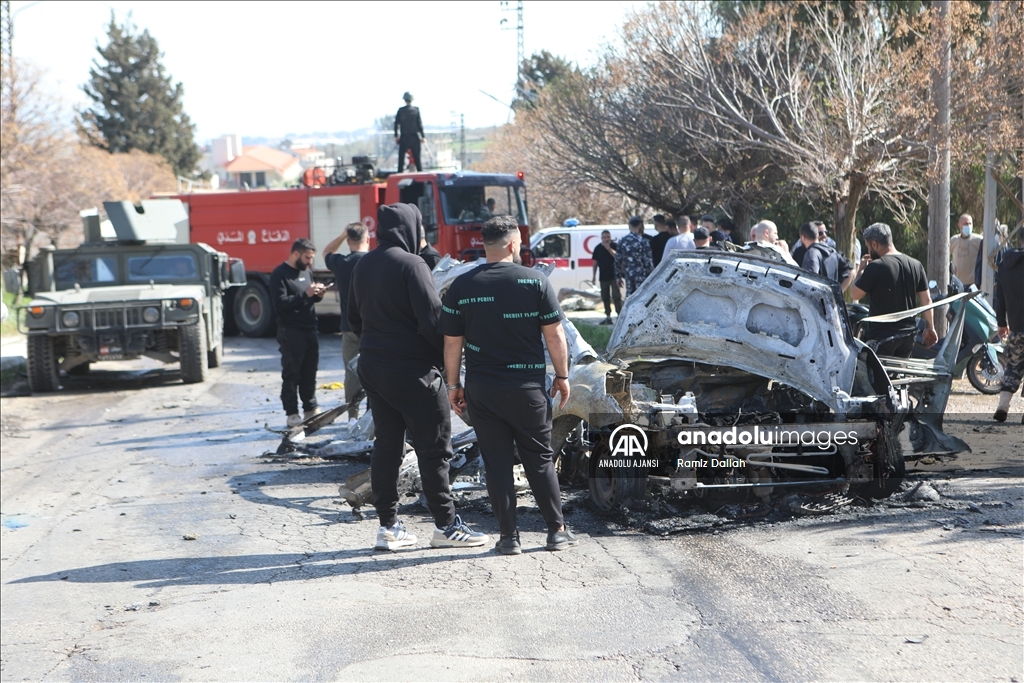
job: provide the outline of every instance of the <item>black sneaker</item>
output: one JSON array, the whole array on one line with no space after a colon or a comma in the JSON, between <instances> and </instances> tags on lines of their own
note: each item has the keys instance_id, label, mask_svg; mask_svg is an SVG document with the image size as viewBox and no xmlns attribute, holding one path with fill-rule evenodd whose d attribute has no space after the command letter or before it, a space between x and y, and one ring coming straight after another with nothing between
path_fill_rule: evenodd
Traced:
<instances>
[{"instance_id":1,"label":"black sneaker","mask_svg":"<svg viewBox=\"0 0 1024 683\"><path fill-rule=\"evenodd\" d=\"M546 550L553 551L558 551L563 550L578 544L578 540L566 524L562 530L549 531L547 537Z\"/></svg>"},{"instance_id":2,"label":"black sneaker","mask_svg":"<svg viewBox=\"0 0 1024 683\"><path fill-rule=\"evenodd\" d=\"M501 536L494 548L498 554L507 555L517 555L522 553L521 545L519 535L513 536Z\"/></svg>"},{"instance_id":3,"label":"black sneaker","mask_svg":"<svg viewBox=\"0 0 1024 683\"><path fill-rule=\"evenodd\" d=\"M998 407L994 414L993 419L998 422L1005 422L1008 415L1008 411Z\"/></svg>"}]
</instances>

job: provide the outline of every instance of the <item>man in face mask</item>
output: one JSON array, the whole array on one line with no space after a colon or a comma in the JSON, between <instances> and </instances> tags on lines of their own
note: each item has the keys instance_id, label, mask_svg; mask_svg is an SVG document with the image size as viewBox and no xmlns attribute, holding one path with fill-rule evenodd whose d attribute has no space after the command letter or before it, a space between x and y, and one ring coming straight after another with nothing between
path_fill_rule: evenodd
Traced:
<instances>
[{"instance_id":1,"label":"man in face mask","mask_svg":"<svg viewBox=\"0 0 1024 683\"><path fill-rule=\"evenodd\" d=\"M950 239L950 253L953 266L953 274L967 287L975 283L974 268L982 241L982 236L973 233L973 218L967 214L962 214L958 221L959 235Z\"/></svg>"}]
</instances>

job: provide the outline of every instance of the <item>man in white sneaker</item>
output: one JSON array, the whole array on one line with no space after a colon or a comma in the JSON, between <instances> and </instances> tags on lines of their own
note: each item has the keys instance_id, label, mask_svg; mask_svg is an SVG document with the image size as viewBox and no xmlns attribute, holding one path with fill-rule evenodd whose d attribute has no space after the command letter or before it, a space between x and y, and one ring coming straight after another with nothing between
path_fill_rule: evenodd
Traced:
<instances>
[{"instance_id":1,"label":"man in white sneaker","mask_svg":"<svg viewBox=\"0 0 1024 683\"><path fill-rule=\"evenodd\" d=\"M393 550L414 545L417 540L398 519L398 481L407 433L416 452L424 495L436 525L430 543L431 547L470 547L488 544L489 536L471 529L455 512L449 481L449 462L452 457L450 405L441 370L444 344L437 327L441 305L428 266L418 253L423 228L421 214L415 205L398 203L378 208L377 248L360 258L353 271L349 292L348 321L360 341L358 372L373 417L375 438L371 462L371 486L380 525L374 549Z\"/></svg>"},{"instance_id":2,"label":"man in white sneaker","mask_svg":"<svg viewBox=\"0 0 1024 683\"><path fill-rule=\"evenodd\" d=\"M445 364L450 400L458 416L468 407L487 471L487 487L493 511L501 529L495 552L511 556L522 553L517 523L513 470L516 448L540 512L548 527L545 549L556 552L577 544L576 538L564 524L559 487L551 448L552 406L545 391L546 371L543 340L547 347L556 374L550 396L561 395L561 408L569 398L567 347L561 321L564 317L552 288L544 275L519 263L521 239L517 220L501 215L485 222L480 230L488 262L456 278L445 295L439 329L444 335ZM458 381L464 344L466 349L466 390Z\"/></svg>"}]
</instances>

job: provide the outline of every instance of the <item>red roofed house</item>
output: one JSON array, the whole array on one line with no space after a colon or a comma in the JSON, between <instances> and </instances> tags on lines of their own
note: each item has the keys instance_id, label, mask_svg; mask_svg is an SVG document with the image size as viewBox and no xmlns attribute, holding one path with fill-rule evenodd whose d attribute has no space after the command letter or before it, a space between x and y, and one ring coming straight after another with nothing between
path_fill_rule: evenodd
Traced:
<instances>
[{"instance_id":1,"label":"red roofed house","mask_svg":"<svg viewBox=\"0 0 1024 683\"><path fill-rule=\"evenodd\" d=\"M248 146L243 148L242 155L235 157L225 164L224 169L228 176L230 185L240 188L266 187L296 181L300 178L303 170L302 166L296 157L284 151L265 146Z\"/></svg>"}]
</instances>

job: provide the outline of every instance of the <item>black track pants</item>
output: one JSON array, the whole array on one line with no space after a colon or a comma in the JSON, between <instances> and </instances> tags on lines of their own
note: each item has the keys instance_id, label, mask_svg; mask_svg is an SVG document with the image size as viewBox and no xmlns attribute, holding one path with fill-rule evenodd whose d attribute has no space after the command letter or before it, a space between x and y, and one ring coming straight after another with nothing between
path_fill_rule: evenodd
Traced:
<instances>
[{"instance_id":1,"label":"black track pants","mask_svg":"<svg viewBox=\"0 0 1024 683\"><path fill-rule=\"evenodd\" d=\"M371 461L371 485L380 526L391 526L397 518L399 469L404 455L404 445L407 431L416 452L423 488L429 509L438 528L445 528L454 521L455 512L448 479L449 461L452 457L450 407L446 386L438 369L427 365L419 367L401 367L361 358L358 367L358 376L367 395L368 407L372 412L375 430L375 441Z\"/></svg>"},{"instance_id":2,"label":"black track pants","mask_svg":"<svg viewBox=\"0 0 1024 683\"><path fill-rule=\"evenodd\" d=\"M318 335L315 329L308 330L284 327L279 324L277 334L282 366L282 380L281 401L287 415L299 414L297 393L301 399L304 411L314 410L317 406L315 395L319 353Z\"/></svg>"},{"instance_id":3,"label":"black track pants","mask_svg":"<svg viewBox=\"0 0 1024 683\"><path fill-rule=\"evenodd\" d=\"M465 396L486 468L486 480L493 511L498 520L502 537L517 534L516 501L513 472L515 445L539 509L550 531L563 525L560 493L552 456L551 441L551 406L543 389L500 385L485 380L477 381L467 378Z\"/></svg>"}]
</instances>

